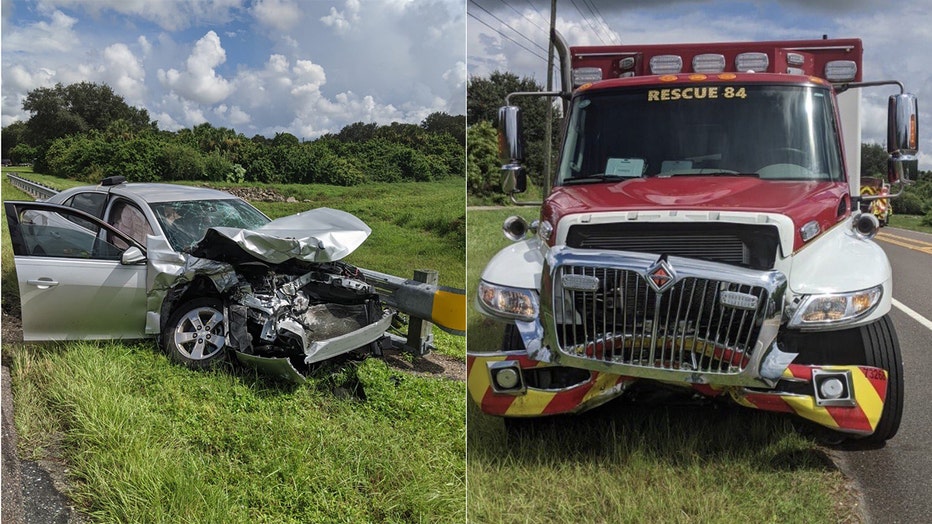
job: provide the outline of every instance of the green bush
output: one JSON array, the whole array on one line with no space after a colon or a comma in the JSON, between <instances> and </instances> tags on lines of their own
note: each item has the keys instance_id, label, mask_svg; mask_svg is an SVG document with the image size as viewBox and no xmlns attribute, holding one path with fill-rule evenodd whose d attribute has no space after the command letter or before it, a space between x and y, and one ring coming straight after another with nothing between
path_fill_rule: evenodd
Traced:
<instances>
[{"instance_id":1,"label":"green bush","mask_svg":"<svg viewBox=\"0 0 932 524\"><path fill-rule=\"evenodd\" d=\"M896 214L911 215L920 215L924 214L923 206L924 202L920 196L912 192L906 192L898 198L891 199L894 213Z\"/></svg>"}]
</instances>

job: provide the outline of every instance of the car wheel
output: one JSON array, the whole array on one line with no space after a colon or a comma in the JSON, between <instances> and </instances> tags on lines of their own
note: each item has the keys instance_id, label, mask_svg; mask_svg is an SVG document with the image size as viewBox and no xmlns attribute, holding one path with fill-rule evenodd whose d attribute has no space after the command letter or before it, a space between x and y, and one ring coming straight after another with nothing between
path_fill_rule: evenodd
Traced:
<instances>
[{"instance_id":1,"label":"car wheel","mask_svg":"<svg viewBox=\"0 0 932 524\"><path fill-rule=\"evenodd\" d=\"M195 369L206 368L225 356L225 330L222 301L212 298L200 298L183 303L173 311L162 335L162 346L173 360Z\"/></svg>"},{"instance_id":2,"label":"car wheel","mask_svg":"<svg viewBox=\"0 0 932 524\"><path fill-rule=\"evenodd\" d=\"M904 384L902 360L897 336L891 318L887 315L873 323L860 328L865 354L865 364L886 370L888 374L887 392L883 410L880 420L874 433L859 441L869 445L879 445L893 437L897 432L902 418L904 391Z\"/></svg>"}]
</instances>

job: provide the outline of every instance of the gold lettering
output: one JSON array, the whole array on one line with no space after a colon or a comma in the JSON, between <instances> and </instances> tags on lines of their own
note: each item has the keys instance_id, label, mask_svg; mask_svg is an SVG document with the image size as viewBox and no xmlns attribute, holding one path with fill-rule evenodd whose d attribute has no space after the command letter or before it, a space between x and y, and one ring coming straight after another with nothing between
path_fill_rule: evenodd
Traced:
<instances>
[{"instance_id":1,"label":"gold lettering","mask_svg":"<svg viewBox=\"0 0 932 524\"><path fill-rule=\"evenodd\" d=\"M717 98L718 98L718 87L710 87L708 91L708 98L712 99Z\"/></svg>"},{"instance_id":2,"label":"gold lettering","mask_svg":"<svg viewBox=\"0 0 932 524\"><path fill-rule=\"evenodd\" d=\"M647 100L648 101L658 101L659 99L659 91L657 90L649 90L647 94L648 95Z\"/></svg>"},{"instance_id":3,"label":"gold lettering","mask_svg":"<svg viewBox=\"0 0 932 524\"><path fill-rule=\"evenodd\" d=\"M693 88L685 88L682 95L683 99L687 99L688 100L693 99Z\"/></svg>"},{"instance_id":4,"label":"gold lettering","mask_svg":"<svg viewBox=\"0 0 932 524\"><path fill-rule=\"evenodd\" d=\"M670 100L670 89L662 89L660 94L660 98L662 101L666 101Z\"/></svg>"}]
</instances>

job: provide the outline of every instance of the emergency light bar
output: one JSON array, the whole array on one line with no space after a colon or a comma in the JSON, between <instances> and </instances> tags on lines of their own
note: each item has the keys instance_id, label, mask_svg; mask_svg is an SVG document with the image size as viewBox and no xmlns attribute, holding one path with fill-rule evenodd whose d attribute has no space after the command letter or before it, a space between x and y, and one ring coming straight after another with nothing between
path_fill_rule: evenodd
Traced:
<instances>
[{"instance_id":1,"label":"emergency light bar","mask_svg":"<svg viewBox=\"0 0 932 524\"><path fill-rule=\"evenodd\" d=\"M688 73L717 74L728 72L740 72L773 73L820 77L835 83L860 82L861 78L862 45L860 39L816 40L755 42L736 42L693 44L671 44L608 46L588 46L571 48L572 81L575 87L591 82L636 76Z\"/></svg>"}]
</instances>

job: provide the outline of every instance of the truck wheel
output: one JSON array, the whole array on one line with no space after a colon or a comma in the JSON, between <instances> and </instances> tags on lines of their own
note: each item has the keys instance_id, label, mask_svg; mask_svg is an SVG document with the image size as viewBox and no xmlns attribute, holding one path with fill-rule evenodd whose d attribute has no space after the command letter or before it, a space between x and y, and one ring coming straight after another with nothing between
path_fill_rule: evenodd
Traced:
<instances>
[{"instance_id":1,"label":"truck wheel","mask_svg":"<svg viewBox=\"0 0 932 524\"><path fill-rule=\"evenodd\" d=\"M204 369L223 358L225 346L223 304L218 298L199 298L181 304L172 313L161 336L162 347L173 360L193 369Z\"/></svg>"},{"instance_id":2,"label":"truck wheel","mask_svg":"<svg viewBox=\"0 0 932 524\"><path fill-rule=\"evenodd\" d=\"M880 445L894 436L897 432L902 418L904 391L904 385L902 361L898 339L894 326L888 314L877 321L860 328L865 356L865 365L883 368L888 372L887 394L882 415L875 431L872 435L858 441L868 445Z\"/></svg>"}]
</instances>

